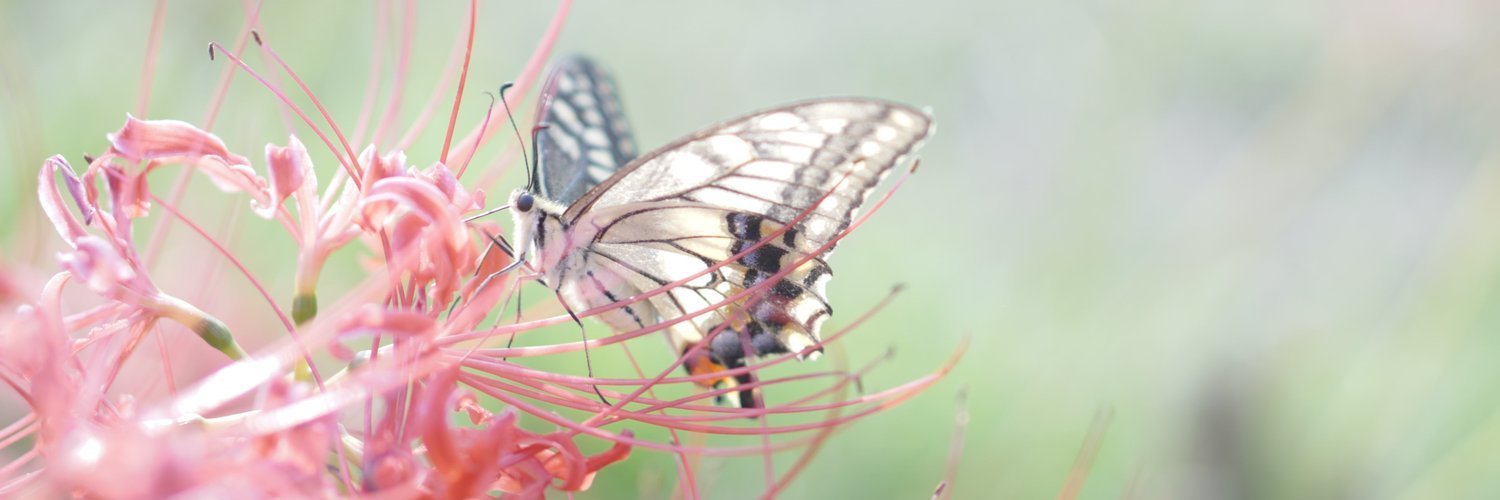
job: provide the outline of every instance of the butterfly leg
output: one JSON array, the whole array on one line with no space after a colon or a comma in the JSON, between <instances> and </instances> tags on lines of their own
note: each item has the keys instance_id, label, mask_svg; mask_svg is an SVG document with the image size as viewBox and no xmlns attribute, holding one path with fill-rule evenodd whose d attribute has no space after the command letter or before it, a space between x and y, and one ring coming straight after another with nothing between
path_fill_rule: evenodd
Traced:
<instances>
[{"instance_id":1,"label":"butterfly leg","mask_svg":"<svg viewBox=\"0 0 1500 500\"><path fill-rule=\"evenodd\" d=\"M515 255L513 251L504 239L481 229L487 238L491 241L491 245L487 246L485 252L480 258L481 263L487 258L490 251L495 248L499 248L514 260L499 270L486 276L474 290L476 294L481 290L488 286L491 280L498 276L505 275L520 265L523 261L514 259ZM462 300L462 296L455 298L448 309L447 314L450 317L458 305ZM477 267L473 277L477 277L480 270Z\"/></svg>"},{"instance_id":2,"label":"butterfly leg","mask_svg":"<svg viewBox=\"0 0 1500 500\"><path fill-rule=\"evenodd\" d=\"M580 334L584 342L584 351L586 363L587 374L590 379L594 378L591 361L590 350L588 346L589 339L588 339L584 325L564 299L560 292L554 291L560 304L561 304L569 316L580 329ZM591 386L598 397L606 406L613 406L602 393L596 384Z\"/></svg>"}]
</instances>

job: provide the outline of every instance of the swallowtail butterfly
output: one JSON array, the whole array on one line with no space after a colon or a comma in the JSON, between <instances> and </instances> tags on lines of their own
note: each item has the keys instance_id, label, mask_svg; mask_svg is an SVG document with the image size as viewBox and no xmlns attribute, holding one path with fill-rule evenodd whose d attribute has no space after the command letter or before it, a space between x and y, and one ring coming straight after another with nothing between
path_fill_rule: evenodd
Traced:
<instances>
[{"instance_id":1,"label":"swallowtail butterfly","mask_svg":"<svg viewBox=\"0 0 1500 500\"><path fill-rule=\"evenodd\" d=\"M641 301L610 310L600 318L618 332L637 329L695 314L787 270L761 293L668 327L665 331L675 354L685 354L715 331L721 331L683 365L692 374L714 373L743 366L748 354L797 353L806 359L820 355L819 328L832 312L824 289L832 274L826 260L832 247L816 252L849 225L855 211L892 167L907 161L934 129L931 117L921 110L884 100L861 98L830 98L794 103L721 122L638 157L613 81L597 64L577 56L558 62L545 85L537 115L546 125L536 136L538 161L529 187L513 191L510 199L520 257L571 310L579 311L615 303L699 273L753 247L753 251L688 283ZM751 380L746 376L716 378L710 385L736 387ZM746 408L756 404L755 394L745 389L732 402Z\"/></svg>"}]
</instances>

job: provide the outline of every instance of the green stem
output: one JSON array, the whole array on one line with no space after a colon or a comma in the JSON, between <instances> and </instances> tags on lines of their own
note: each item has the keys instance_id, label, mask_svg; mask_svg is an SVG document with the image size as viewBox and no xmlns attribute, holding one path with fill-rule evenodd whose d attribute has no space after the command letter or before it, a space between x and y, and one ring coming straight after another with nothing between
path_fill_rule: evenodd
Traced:
<instances>
[{"instance_id":1,"label":"green stem","mask_svg":"<svg viewBox=\"0 0 1500 500\"><path fill-rule=\"evenodd\" d=\"M157 312L162 316L172 320L194 331L201 339L233 360L237 361L249 357L248 353L236 342L227 326L221 321L185 301L169 295L163 294L156 298Z\"/></svg>"}]
</instances>

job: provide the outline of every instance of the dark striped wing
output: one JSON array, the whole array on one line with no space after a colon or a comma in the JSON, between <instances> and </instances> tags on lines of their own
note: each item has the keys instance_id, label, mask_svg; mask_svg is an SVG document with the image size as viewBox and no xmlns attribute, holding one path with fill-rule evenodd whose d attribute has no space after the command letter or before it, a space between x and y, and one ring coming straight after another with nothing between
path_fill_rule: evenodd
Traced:
<instances>
[{"instance_id":1,"label":"dark striped wing","mask_svg":"<svg viewBox=\"0 0 1500 500\"><path fill-rule=\"evenodd\" d=\"M575 55L556 62L542 91L537 110L537 118L548 127L537 136L539 189L541 195L564 205L571 204L586 192L604 181L637 156L637 150L620 102L617 87L608 73L590 59Z\"/></svg>"},{"instance_id":2,"label":"dark striped wing","mask_svg":"<svg viewBox=\"0 0 1500 500\"><path fill-rule=\"evenodd\" d=\"M598 228L587 247L588 264L630 281L634 288L647 291L702 271L766 239L767 244L716 271L650 300L652 309L664 321L698 311L765 280L806 257L812 257L766 288L768 292L728 310L707 314L670 330L679 350L689 347L717 326L729 322L727 333L716 337L710 349L719 364L733 366L744 358L747 344L757 354L799 351L817 342L819 326L832 313L824 290L831 273L825 261L828 249L818 250L847 226L872 189L896 165L904 162L932 132L932 120L925 112L903 105L874 99L829 99L794 104L733 119L647 154L580 198L562 217L572 225ZM807 210L809 215L778 236L771 236Z\"/></svg>"}]
</instances>

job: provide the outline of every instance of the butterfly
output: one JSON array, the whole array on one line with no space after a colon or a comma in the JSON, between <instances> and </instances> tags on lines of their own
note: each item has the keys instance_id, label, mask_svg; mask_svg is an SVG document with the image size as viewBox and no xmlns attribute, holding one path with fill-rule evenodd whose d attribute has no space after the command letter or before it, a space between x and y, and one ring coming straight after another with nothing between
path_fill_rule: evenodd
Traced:
<instances>
[{"instance_id":1,"label":"butterfly","mask_svg":"<svg viewBox=\"0 0 1500 500\"><path fill-rule=\"evenodd\" d=\"M664 329L676 356L691 354L682 364L689 374L713 374L743 366L747 357L794 352L802 360L820 355L819 329L833 312L825 293L832 272L826 261L834 238L847 228L860 205L895 165L906 163L935 129L927 112L894 102L865 98L830 98L793 103L721 122L638 157L614 81L599 65L580 55L557 62L543 89L537 115L544 125L535 137L537 159L529 186L511 193L515 248L542 284L553 290L571 312L613 304L698 274L703 275L646 299L611 309L599 318L616 331L628 331L691 316ZM735 388L751 382L750 375L712 377L704 386ZM742 407L759 406L757 392L739 389L732 403ZM760 284L757 291L711 312L714 305Z\"/></svg>"}]
</instances>

